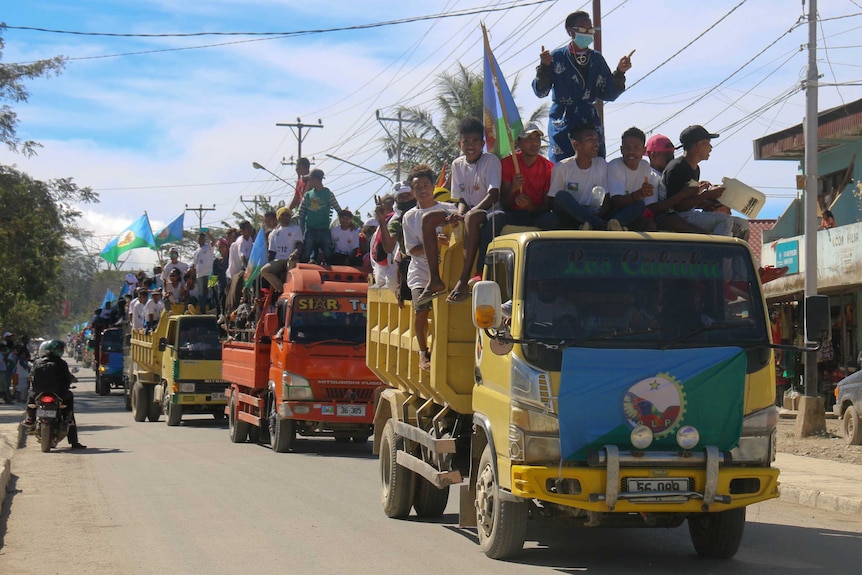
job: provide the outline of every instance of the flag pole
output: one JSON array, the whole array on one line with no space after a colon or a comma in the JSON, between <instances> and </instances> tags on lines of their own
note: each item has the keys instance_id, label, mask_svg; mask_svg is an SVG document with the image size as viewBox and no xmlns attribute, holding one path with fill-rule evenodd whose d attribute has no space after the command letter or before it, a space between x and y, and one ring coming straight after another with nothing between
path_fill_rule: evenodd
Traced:
<instances>
[{"instance_id":1,"label":"flag pole","mask_svg":"<svg viewBox=\"0 0 862 575\"><path fill-rule=\"evenodd\" d=\"M514 141L509 123L507 112L504 101L497 74L497 64L490 47L487 31L483 21L480 24L483 34L484 44L485 51L490 61L490 67L495 91L497 95L498 102L500 103L502 117L510 147L510 154L512 158L515 172L516 175L520 176L520 169L516 157Z\"/></svg>"}]
</instances>

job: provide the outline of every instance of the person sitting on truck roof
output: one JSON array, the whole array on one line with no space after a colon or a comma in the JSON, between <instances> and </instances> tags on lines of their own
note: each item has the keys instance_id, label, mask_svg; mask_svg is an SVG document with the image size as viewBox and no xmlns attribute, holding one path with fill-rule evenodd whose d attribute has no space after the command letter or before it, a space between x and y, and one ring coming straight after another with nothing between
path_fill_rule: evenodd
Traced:
<instances>
[{"instance_id":1,"label":"person sitting on truck roof","mask_svg":"<svg viewBox=\"0 0 862 575\"><path fill-rule=\"evenodd\" d=\"M479 118L467 117L458 123L459 135L458 145L463 154L452 162L451 177L451 198L458 204L458 218L465 223L464 264L460 277L446 299L450 302L459 302L469 297L469 285L481 278L485 252L489 243L500 232L503 213L499 203L501 175L501 162L494 154L483 152L484 140L484 126ZM436 213L429 216L423 224L423 238L428 250L428 261L435 262L430 268L427 288L420 293L420 304L446 294L446 287L440 276L437 262L439 251L434 240L437 234L437 228L443 225L445 221L453 221L449 215Z\"/></svg>"},{"instance_id":2,"label":"person sitting on truck roof","mask_svg":"<svg viewBox=\"0 0 862 575\"><path fill-rule=\"evenodd\" d=\"M651 166L643 158L645 152L646 136L639 128L631 127L621 135L621 156L608 162L608 190L612 207L611 217L618 220L621 225L636 231L656 231L656 226L650 206L656 202L655 186L658 180L653 176Z\"/></svg>"},{"instance_id":3,"label":"person sitting on truck roof","mask_svg":"<svg viewBox=\"0 0 862 575\"><path fill-rule=\"evenodd\" d=\"M685 220L672 208L676 200L667 198L667 191L662 179L663 172L670 161L674 159L675 146L668 137L661 134L655 134L646 142L645 153L648 158L652 173L651 177L656 180L655 197L656 201L650 205L650 209L653 214L658 229L684 233L705 233L704 230Z\"/></svg>"},{"instance_id":4,"label":"person sitting on truck roof","mask_svg":"<svg viewBox=\"0 0 862 575\"><path fill-rule=\"evenodd\" d=\"M340 212L341 208L334 194L323 185L324 173L322 169L314 169L306 176L309 188L305 193L298 214L299 224L304 234L301 261L309 262L316 258L317 263L330 263L333 253L332 237L330 231L330 215L332 211Z\"/></svg>"},{"instance_id":5,"label":"person sitting on truck roof","mask_svg":"<svg viewBox=\"0 0 862 575\"><path fill-rule=\"evenodd\" d=\"M522 133L517 137L515 144L518 149L516 155L519 171L515 173L515 162L510 154L501 161L501 203L506 216L499 223L501 228L506 225L531 226L543 229L554 229L559 227L558 218L552 213L553 199L548 196L553 163L540 154L544 134L536 123L530 122L525 125Z\"/></svg>"},{"instance_id":6,"label":"person sitting on truck roof","mask_svg":"<svg viewBox=\"0 0 862 575\"><path fill-rule=\"evenodd\" d=\"M276 292L282 292L287 270L295 266L301 254L303 236L300 227L292 221L292 215L289 208L281 207L276 211L279 224L269 237L268 244L268 263L263 266L260 274Z\"/></svg>"},{"instance_id":7,"label":"person sitting on truck roof","mask_svg":"<svg viewBox=\"0 0 862 575\"><path fill-rule=\"evenodd\" d=\"M187 298L186 284L184 283L180 272L178 269L173 269L170 274L169 279L164 288L164 293L166 300L169 305L181 304L186 302Z\"/></svg>"},{"instance_id":8,"label":"person sitting on truck roof","mask_svg":"<svg viewBox=\"0 0 862 575\"><path fill-rule=\"evenodd\" d=\"M415 318L414 330L419 344L419 368L425 370L430 370L430 352L428 348L428 318L432 305L432 300L420 301L420 295L425 290L430 277L429 264L423 242L425 216L429 213L442 212L444 216L458 213L458 209L454 204L437 202L434 198L434 186L435 178L432 169L426 163L413 167L408 177L417 205L404 214L403 221L404 242L407 251L411 256L407 274L407 284L412 293ZM441 233L434 239L443 244L448 243L448 237ZM434 267L437 263L435 258Z\"/></svg>"},{"instance_id":9,"label":"person sitting on truck roof","mask_svg":"<svg viewBox=\"0 0 862 575\"><path fill-rule=\"evenodd\" d=\"M597 202L594 206L594 194L601 193L608 188L607 164L604 158L598 156L599 148L599 138L595 128L591 125L582 125L573 127L569 134L576 155L564 159L555 165L551 177L549 196L554 197L554 213L561 219L564 226L572 228L607 230L619 231L623 228L616 219L604 220L612 208L607 195L596 198Z\"/></svg>"},{"instance_id":10,"label":"person sitting on truck roof","mask_svg":"<svg viewBox=\"0 0 862 575\"><path fill-rule=\"evenodd\" d=\"M360 232L353 220L353 213L348 209L343 209L338 212L338 225L330 229L333 246L332 264L337 265L361 266L361 256L359 252L359 247Z\"/></svg>"}]
</instances>

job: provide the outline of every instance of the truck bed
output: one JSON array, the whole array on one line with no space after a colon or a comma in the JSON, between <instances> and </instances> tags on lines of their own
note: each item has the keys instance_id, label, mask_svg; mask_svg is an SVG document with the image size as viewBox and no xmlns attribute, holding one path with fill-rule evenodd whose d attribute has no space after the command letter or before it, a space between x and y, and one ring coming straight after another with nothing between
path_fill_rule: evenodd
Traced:
<instances>
[{"instance_id":1,"label":"truck bed","mask_svg":"<svg viewBox=\"0 0 862 575\"><path fill-rule=\"evenodd\" d=\"M230 341L223 344L222 355L222 378L232 383L251 388L265 388L268 384L270 361L270 343L258 343Z\"/></svg>"}]
</instances>

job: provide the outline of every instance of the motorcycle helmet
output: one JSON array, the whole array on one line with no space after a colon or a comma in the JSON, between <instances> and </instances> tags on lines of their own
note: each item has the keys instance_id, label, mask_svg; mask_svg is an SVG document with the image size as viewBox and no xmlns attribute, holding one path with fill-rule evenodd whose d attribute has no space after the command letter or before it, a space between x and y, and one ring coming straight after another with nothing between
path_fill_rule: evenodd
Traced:
<instances>
[{"instance_id":1,"label":"motorcycle helmet","mask_svg":"<svg viewBox=\"0 0 862 575\"><path fill-rule=\"evenodd\" d=\"M44 357L49 356L57 358L61 358L65 348L65 344L63 341L55 339L56 340L48 340L42 343L39 348L39 356Z\"/></svg>"}]
</instances>

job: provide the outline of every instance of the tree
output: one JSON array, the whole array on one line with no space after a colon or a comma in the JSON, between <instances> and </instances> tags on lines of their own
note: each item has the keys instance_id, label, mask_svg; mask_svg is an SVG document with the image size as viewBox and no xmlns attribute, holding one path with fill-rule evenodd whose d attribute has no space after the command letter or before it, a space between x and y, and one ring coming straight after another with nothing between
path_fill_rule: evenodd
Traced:
<instances>
[{"instance_id":1,"label":"tree","mask_svg":"<svg viewBox=\"0 0 862 575\"><path fill-rule=\"evenodd\" d=\"M65 66L66 58L59 56L53 58L25 64L8 64L2 63L2 55L5 44L2 38L2 33L6 28L5 23L0 23L0 101L26 102L30 95L24 84L24 80L50 76L59 74ZM5 143L12 152L19 152L29 157L35 154L35 149L42 146L34 141L21 141L17 134L17 129L19 121L17 115L8 104L3 104L0 108L0 142Z\"/></svg>"},{"instance_id":2,"label":"tree","mask_svg":"<svg viewBox=\"0 0 862 575\"><path fill-rule=\"evenodd\" d=\"M461 155L458 144L457 124L462 118L473 116L481 119L483 115L483 90L484 82L482 74L471 71L459 62L454 73L444 72L439 75L436 84L437 93L434 112L417 107L398 107L403 118L419 122L415 124L407 124L402 136L402 169L421 163L429 164L438 173L444 165ZM397 158L397 140L386 136L383 140L384 147L390 159ZM547 116L549 108L548 103L543 103L529 116L529 121L540 121ZM395 163L388 163L382 169L395 173ZM512 86L513 91L517 85L517 77Z\"/></svg>"}]
</instances>

